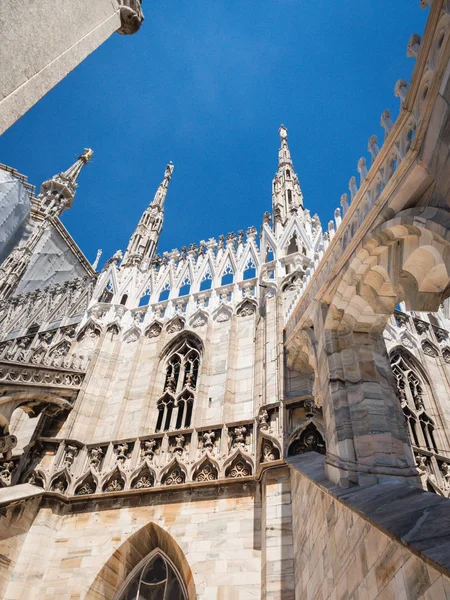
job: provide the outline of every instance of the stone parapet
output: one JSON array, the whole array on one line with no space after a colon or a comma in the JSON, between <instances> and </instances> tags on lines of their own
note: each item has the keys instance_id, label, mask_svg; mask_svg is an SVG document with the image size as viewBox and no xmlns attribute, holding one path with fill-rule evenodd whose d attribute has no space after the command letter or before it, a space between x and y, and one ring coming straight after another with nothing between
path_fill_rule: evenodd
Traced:
<instances>
[{"instance_id":1,"label":"stone parapet","mask_svg":"<svg viewBox=\"0 0 450 600\"><path fill-rule=\"evenodd\" d=\"M419 489L395 484L380 484L343 489L333 485L325 476L324 458L315 452L288 459L291 471L296 588L296 599L317 598L344 597L429 599L450 597L450 535L445 524L450 521L450 504L447 499Z\"/></svg>"}]
</instances>

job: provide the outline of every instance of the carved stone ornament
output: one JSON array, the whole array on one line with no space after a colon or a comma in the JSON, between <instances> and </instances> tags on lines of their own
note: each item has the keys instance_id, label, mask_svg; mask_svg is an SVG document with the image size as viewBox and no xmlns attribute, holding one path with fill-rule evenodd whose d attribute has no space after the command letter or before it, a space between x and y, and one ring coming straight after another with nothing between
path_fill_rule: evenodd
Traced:
<instances>
[{"instance_id":1,"label":"carved stone ornament","mask_svg":"<svg viewBox=\"0 0 450 600\"><path fill-rule=\"evenodd\" d=\"M166 476L164 481L164 485L168 486L177 485L184 483L185 479L185 475L181 468L176 464L169 472Z\"/></svg>"},{"instance_id":2,"label":"carved stone ornament","mask_svg":"<svg viewBox=\"0 0 450 600\"><path fill-rule=\"evenodd\" d=\"M132 489L147 489L153 487L153 478L148 470L149 469L144 469L134 481L132 485Z\"/></svg>"},{"instance_id":3,"label":"carved stone ornament","mask_svg":"<svg viewBox=\"0 0 450 600\"><path fill-rule=\"evenodd\" d=\"M111 492L122 491L124 488L124 482L122 478L118 476L115 476L106 487L105 490L107 492Z\"/></svg>"},{"instance_id":4,"label":"carved stone ornament","mask_svg":"<svg viewBox=\"0 0 450 600\"><path fill-rule=\"evenodd\" d=\"M185 438L182 434L180 434L175 437L175 442L174 452L176 452L180 454L183 453L184 448Z\"/></svg>"},{"instance_id":5,"label":"carved stone ornament","mask_svg":"<svg viewBox=\"0 0 450 600\"><path fill-rule=\"evenodd\" d=\"M233 439L232 446L233 447L244 447L246 442L246 437L247 431L246 427L242 426L238 426L240 427L235 427L233 431L231 431L231 435Z\"/></svg>"},{"instance_id":6,"label":"carved stone ornament","mask_svg":"<svg viewBox=\"0 0 450 600\"><path fill-rule=\"evenodd\" d=\"M450 349L448 348L444 348L443 352L442 352L445 362L450 363Z\"/></svg>"},{"instance_id":7,"label":"carved stone ornament","mask_svg":"<svg viewBox=\"0 0 450 600\"><path fill-rule=\"evenodd\" d=\"M425 333L428 330L429 326L427 322L421 320L415 319L414 321L415 327L418 333L421 334Z\"/></svg>"},{"instance_id":8,"label":"carved stone ornament","mask_svg":"<svg viewBox=\"0 0 450 600\"><path fill-rule=\"evenodd\" d=\"M435 357L439 354L438 353L436 349L431 343L426 340L422 342L422 349L425 354L431 357Z\"/></svg>"},{"instance_id":9,"label":"carved stone ornament","mask_svg":"<svg viewBox=\"0 0 450 600\"><path fill-rule=\"evenodd\" d=\"M85 482L76 492L76 495L87 495L95 493L95 489L89 482Z\"/></svg>"},{"instance_id":10,"label":"carved stone ornament","mask_svg":"<svg viewBox=\"0 0 450 600\"><path fill-rule=\"evenodd\" d=\"M195 328L201 327L205 325L207 322L207 321L206 317L202 315L198 315L194 320L192 323L192 327Z\"/></svg>"},{"instance_id":11,"label":"carved stone ornament","mask_svg":"<svg viewBox=\"0 0 450 600\"><path fill-rule=\"evenodd\" d=\"M96 447L91 449L89 463L90 461L90 466L98 470L102 459L103 454L103 450L99 447Z\"/></svg>"},{"instance_id":12,"label":"carved stone ornament","mask_svg":"<svg viewBox=\"0 0 450 600\"><path fill-rule=\"evenodd\" d=\"M448 336L447 332L443 329L436 327L435 326L434 330L436 337L439 343L440 343L444 342L447 338Z\"/></svg>"},{"instance_id":13,"label":"carved stone ornament","mask_svg":"<svg viewBox=\"0 0 450 600\"><path fill-rule=\"evenodd\" d=\"M66 490L68 486L67 482L65 478L66 477L59 477L53 482L51 487L52 491L55 491L60 493L64 493Z\"/></svg>"},{"instance_id":14,"label":"carved stone ornament","mask_svg":"<svg viewBox=\"0 0 450 600\"><path fill-rule=\"evenodd\" d=\"M291 443L288 453L291 456L308 452L313 451L323 454L325 454L326 449L325 444L321 435L313 425L310 425L303 431L298 439Z\"/></svg>"},{"instance_id":15,"label":"carved stone ornament","mask_svg":"<svg viewBox=\"0 0 450 600\"><path fill-rule=\"evenodd\" d=\"M219 312L216 318L216 321L220 322L224 322L229 320L230 318L230 314L228 311L224 310L223 310Z\"/></svg>"},{"instance_id":16,"label":"carved stone ornament","mask_svg":"<svg viewBox=\"0 0 450 600\"><path fill-rule=\"evenodd\" d=\"M172 322L168 324L167 328L167 332L170 333L175 333L181 331L184 327L184 322L179 318L175 318Z\"/></svg>"},{"instance_id":17,"label":"carved stone ornament","mask_svg":"<svg viewBox=\"0 0 450 600\"><path fill-rule=\"evenodd\" d=\"M269 419L269 415L267 411L268 410L263 409L260 414L258 418L259 422L259 426L261 430L265 431L269 429L269 422L268 424Z\"/></svg>"},{"instance_id":18,"label":"carved stone ornament","mask_svg":"<svg viewBox=\"0 0 450 600\"><path fill-rule=\"evenodd\" d=\"M406 314L400 313L395 313L395 318L397 323L399 327L402 327L406 325L408 321L408 317Z\"/></svg>"},{"instance_id":19,"label":"carved stone ornament","mask_svg":"<svg viewBox=\"0 0 450 600\"><path fill-rule=\"evenodd\" d=\"M129 448L127 443L124 442L117 445L117 461L122 462L122 463L128 458L127 453Z\"/></svg>"},{"instance_id":20,"label":"carved stone ornament","mask_svg":"<svg viewBox=\"0 0 450 600\"><path fill-rule=\"evenodd\" d=\"M203 450L212 452L214 445L215 433L212 431L207 431L209 432L204 432L202 436L203 440Z\"/></svg>"},{"instance_id":21,"label":"carved stone ornament","mask_svg":"<svg viewBox=\"0 0 450 600\"><path fill-rule=\"evenodd\" d=\"M13 461L7 461L0 464L0 484L4 486L9 486L11 483L12 475L13 469L14 471L15 466Z\"/></svg>"},{"instance_id":22,"label":"carved stone ornament","mask_svg":"<svg viewBox=\"0 0 450 600\"><path fill-rule=\"evenodd\" d=\"M253 315L255 312L255 307L253 303L251 302L246 302L238 309L237 313L240 317L244 317Z\"/></svg>"},{"instance_id":23,"label":"carved stone ornament","mask_svg":"<svg viewBox=\"0 0 450 600\"><path fill-rule=\"evenodd\" d=\"M64 460L64 464L68 466L72 465L76 456L78 452L78 450L77 446L69 445L67 445Z\"/></svg>"},{"instance_id":24,"label":"carved stone ornament","mask_svg":"<svg viewBox=\"0 0 450 600\"><path fill-rule=\"evenodd\" d=\"M280 454L278 450L274 444L268 440L263 440L261 462L265 463L274 461L280 459Z\"/></svg>"},{"instance_id":25,"label":"carved stone ornament","mask_svg":"<svg viewBox=\"0 0 450 600\"><path fill-rule=\"evenodd\" d=\"M151 439L153 440L147 440L142 443L142 456L149 459L150 461L154 458L155 451L157 444L156 440Z\"/></svg>"},{"instance_id":26,"label":"carved stone ornament","mask_svg":"<svg viewBox=\"0 0 450 600\"><path fill-rule=\"evenodd\" d=\"M251 471L249 467L244 460L238 460L231 468L228 473L228 477L233 478L239 478L246 477L251 475Z\"/></svg>"},{"instance_id":27,"label":"carved stone ornament","mask_svg":"<svg viewBox=\"0 0 450 600\"><path fill-rule=\"evenodd\" d=\"M210 462L206 462L198 472L195 477L195 481L200 482L204 482L217 480L217 471Z\"/></svg>"},{"instance_id":28,"label":"carved stone ornament","mask_svg":"<svg viewBox=\"0 0 450 600\"><path fill-rule=\"evenodd\" d=\"M154 323L154 324L150 326L150 328L146 331L145 335L149 338L153 338L158 337L161 333L162 329L162 325L158 323Z\"/></svg>"}]
</instances>

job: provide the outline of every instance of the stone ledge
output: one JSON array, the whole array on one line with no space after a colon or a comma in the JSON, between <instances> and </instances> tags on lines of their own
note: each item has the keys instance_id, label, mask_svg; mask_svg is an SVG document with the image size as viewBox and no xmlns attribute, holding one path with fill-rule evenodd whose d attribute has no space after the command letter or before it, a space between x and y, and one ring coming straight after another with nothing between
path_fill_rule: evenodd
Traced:
<instances>
[{"instance_id":1,"label":"stone ledge","mask_svg":"<svg viewBox=\"0 0 450 600\"><path fill-rule=\"evenodd\" d=\"M45 493L43 489L37 486L26 483L27 484L20 484L15 486L2 488L0 490L0 506L8 505L12 503L30 499L36 497L41 496Z\"/></svg>"},{"instance_id":2,"label":"stone ledge","mask_svg":"<svg viewBox=\"0 0 450 600\"><path fill-rule=\"evenodd\" d=\"M313 483L377 528L447 576L450 576L450 503L448 499L420 489L396 483L379 484L362 487L340 488L329 481L325 476L324 463L325 457L313 452L286 459L290 468L299 472Z\"/></svg>"}]
</instances>

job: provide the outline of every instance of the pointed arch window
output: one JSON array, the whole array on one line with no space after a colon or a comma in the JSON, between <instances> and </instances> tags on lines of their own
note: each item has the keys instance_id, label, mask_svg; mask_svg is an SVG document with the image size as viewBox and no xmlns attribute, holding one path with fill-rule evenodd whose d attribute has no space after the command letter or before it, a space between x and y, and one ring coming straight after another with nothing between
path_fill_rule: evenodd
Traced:
<instances>
[{"instance_id":1,"label":"pointed arch window","mask_svg":"<svg viewBox=\"0 0 450 600\"><path fill-rule=\"evenodd\" d=\"M186 338L177 345L170 353L166 361L166 375L163 395L158 402L158 416L155 431L185 428L191 426L194 399L197 388L201 356L200 349L193 339Z\"/></svg>"},{"instance_id":2,"label":"pointed arch window","mask_svg":"<svg viewBox=\"0 0 450 600\"><path fill-rule=\"evenodd\" d=\"M131 573L122 587L119 593L115 596L114 600L188 600L186 589L181 576L173 564L161 550L157 549L142 561Z\"/></svg>"},{"instance_id":3,"label":"pointed arch window","mask_svg":"<svg viewBox=\"0 0 450 600\"><path fill-rule=\"evenodd\" d=\"M427 412L428 396L421 378L405 358L402 352L395 352L390 359L393 373L396 380L397 392L404 414L411 445L418 461L426 461L429 468L438 470L438 462L436 457L439 453L435 435L435 424ZM422 456L420 452L425 452L426 459ZM431 477L434 474L430 471Z\"/></svg>"}]
</instances>

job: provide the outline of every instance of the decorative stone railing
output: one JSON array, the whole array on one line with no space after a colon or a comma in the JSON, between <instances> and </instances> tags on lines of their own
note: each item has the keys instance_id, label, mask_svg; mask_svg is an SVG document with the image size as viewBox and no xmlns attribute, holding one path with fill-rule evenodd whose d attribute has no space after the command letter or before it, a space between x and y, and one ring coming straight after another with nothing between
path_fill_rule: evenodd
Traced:
<instances>
[{"instance_id":1,"label":"decorative stone railing","mask_svg":"<svg viewBox=\"0 0 450 600\"><path fill-rule=\"evenodd\" d=\"M7 485L23 482L29 482L48 490L76 496L187 484L191 485L219 480L251 479L255 477L260 466L282 460L283 453L279 437L278 410L277 406L267 411L263 411L257 421L247 421L198 429L189 429L158 433L148 436L121 441L84 445L74 440L61 441L50 439L39 439L26 454L9 459L0 465L0 482Z\"/></svg>"},{"instance_id":2,"label":"decorative stone railing","mask_svg":"<svg viewBox=\"0 0 450 600\"><path fill-rule=\"evenodd\" d=\"M394 124L388 111L384 111L381 117L381 125L384 130L384 142L380 148L376 135L369 139L368 148L372 161L369 171L364 157L358 161L358 170L360 177L360 185L358 189L355 177L351 177L349 184L350 200L346 193L341 197L342 218L340 208L335 210L336 232L332 221L329 225L330 242L322 258L306 276L285 315L288 336L299 319L306 315L308 307L327 281L331 273L344 268L357 245L388 201L396 184L409 169L417 158L420 147L423 141L431 110L428 97L442 54L445 29L442 24L448 20L448 7L441 10L440 17L432 23L418 51L419 44L417 35L413 36L408 45L408 56L418 57L408 91L404 80L398 80L394 91L400 102L400 113Z\"/></svg>"},{"instance_id":3,"label":"decorative stone railing","mask_svg":"<svg viewBox=\"0 0 450 600\"><path fill-rule=\"evenodd\" d=\"M79 390L84 380L85 372L38 366L0 360L0 392L2 385L34 386L69 389L74 390Z\"/></svg>"}]
</instances>

